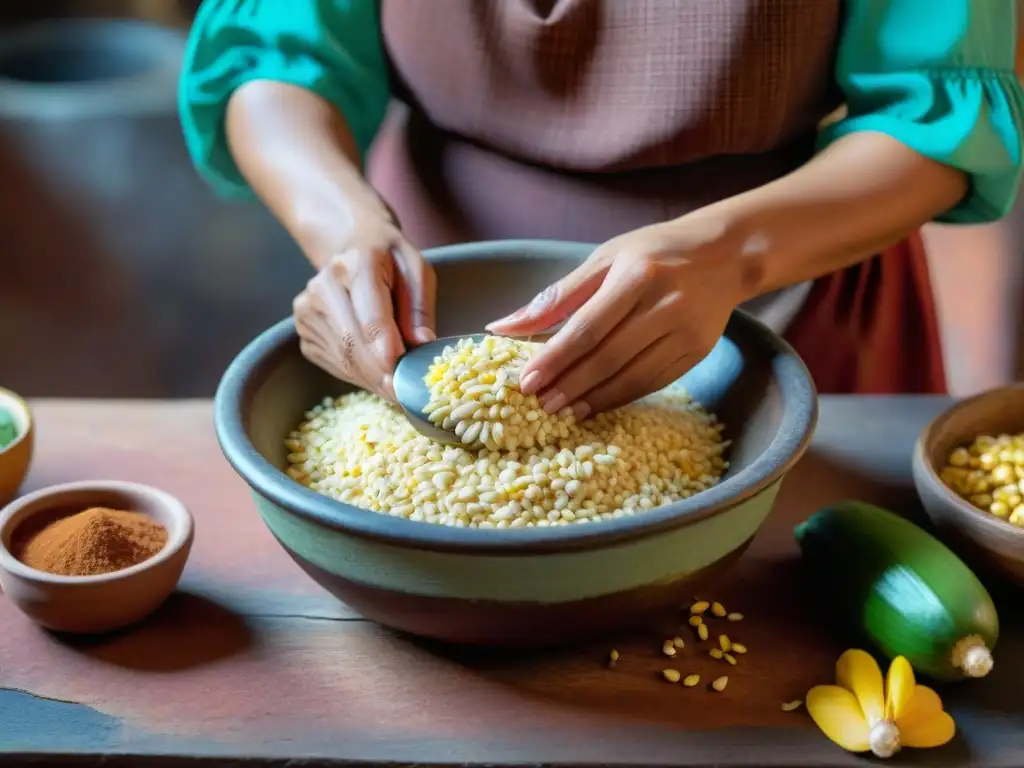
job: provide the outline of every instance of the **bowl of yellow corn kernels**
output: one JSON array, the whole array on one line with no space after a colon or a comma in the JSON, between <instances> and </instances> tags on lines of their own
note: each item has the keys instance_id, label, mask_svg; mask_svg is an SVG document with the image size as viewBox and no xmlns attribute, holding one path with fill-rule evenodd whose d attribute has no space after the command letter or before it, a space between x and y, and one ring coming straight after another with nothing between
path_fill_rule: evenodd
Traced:
<instances>
[{"instance_id":1,"label":"bowl of yellow corn kernels","mask_svg":"<svg viewBox=\"0 0 1024 768\"><path fill-rule=\"evenodd\" d=\"M1015 385L988 391L960 401L934 419L924 430L917 441L913 459L914 481L926 511L941 536L979 567L1024 585L1024 385Z\"/></svg>"},{"instance_id":2,"label":"bowl of yellow corn kernels","mask_svg":"<svg viewBox=\"0 0 1024 768\"><path fill-rule=\"evenodd\" d=\"M517 368L534 350L532 342L491 337L456 342L439 355L424 381L430 391L429 418L460 436L460 445L441 445L417 433L396 406L333 379L302 357L293 321L282 321L248 344L225 373L215 398L215 426L225 456L250 487L259 515L283 547L315 581L370 619L409 633L448 641L501 646L537 646L571 641L634 624L690 599L697 584L719 573L742 554L769 513L782 480L808 446L816 420L818 399L808 371L794 351L767 327L739 311L712 352L678 383L635 404L576 423L570 409L550 416L519 390ZM519 306L580 263L592 249L584 244L523 241L454 246L427 253L438 275L437 330L440 336L465 337Z\"/></svg>"}]
</instances>

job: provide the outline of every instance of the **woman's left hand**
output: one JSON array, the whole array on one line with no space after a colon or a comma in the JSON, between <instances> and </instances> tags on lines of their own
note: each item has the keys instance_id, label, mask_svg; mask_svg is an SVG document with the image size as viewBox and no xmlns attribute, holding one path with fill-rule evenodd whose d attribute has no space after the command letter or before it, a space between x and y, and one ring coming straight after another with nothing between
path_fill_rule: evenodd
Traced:
<instances>
[{"instance_id":1,"label":"woman's left hand","mask_svg":"<svg viewBox=\"0 0 1024 768\"><path fill-rule=\"evenodd\" d=\"M567 319L565 325L550 339L522 371L521 388L525 394L538 394L546 411L553 412L572 405L577 420L624 405L667 386L703 359L719 339L734 308L747 297L748 286L757 280L756 257L733 253L723 226L698 214L673 221L645 227L612 239L596 249L581 266L539 294L529 305L487 327L491 332L522 337L537 334Z\"/></svg>"}]
</instances>

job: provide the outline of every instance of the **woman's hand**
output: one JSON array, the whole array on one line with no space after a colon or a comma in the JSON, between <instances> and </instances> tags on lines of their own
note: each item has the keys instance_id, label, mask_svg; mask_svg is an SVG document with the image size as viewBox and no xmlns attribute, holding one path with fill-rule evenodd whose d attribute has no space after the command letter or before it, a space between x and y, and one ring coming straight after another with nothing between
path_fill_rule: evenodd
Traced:
<instances>
[{"instance_id":1,"label":"woman's hand","mask_svg":"<svg viewBox=\"0 0 1024 768\"><path fill-rule=\"evenodd\" d=\"M387 212L363 211L354 216L350 234L336 254L330 257L294 302L293 309L302 352L310 361L334 376L393 401L392 376L395 364L407 344L423 343L434 338L435 274L420 252L409 244Z\"/></svg>"},{"instance_id":2,"label":"woman's hand","mask_svg":"<svg viewBox=\"0 0 1024 768\"><path fill-rule=\"evenodd\" d=\"M520 385L525 394L539 393L543 407L550 413L571 405L578 419L623 405L671 384L708 354L722 333L733 309L746 298L745 289L757 276L749 274L756 259L732 255L724 227L711 218L697 215L628 232L601 245L581 266L537 296L529 305L487 327L495 333L520 336L536 334L568 320L524 369Z\"/></svg>"}]
</instances>

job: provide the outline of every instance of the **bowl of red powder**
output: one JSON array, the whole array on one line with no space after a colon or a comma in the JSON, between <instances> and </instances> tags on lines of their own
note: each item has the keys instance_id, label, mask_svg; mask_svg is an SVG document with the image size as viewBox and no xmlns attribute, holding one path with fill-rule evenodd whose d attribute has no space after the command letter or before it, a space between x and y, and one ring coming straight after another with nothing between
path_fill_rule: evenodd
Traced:
<instances>
[{"instance_id":1,"label":"bowl of red powder","mask_svg":"<svg viewBox=\"0 0 1024 768\"><path fill-rule=\"evenodd\" d=\"M0 515L0 583L7 598L37 623L56 631L76 633L99 633L111 631L136 623L156 610L176 588L193 541L193 520L187 509L177 498L156 488L122 481L86 481L54 486L28 494L6 507Z\"/></svg>"}]
</instances>

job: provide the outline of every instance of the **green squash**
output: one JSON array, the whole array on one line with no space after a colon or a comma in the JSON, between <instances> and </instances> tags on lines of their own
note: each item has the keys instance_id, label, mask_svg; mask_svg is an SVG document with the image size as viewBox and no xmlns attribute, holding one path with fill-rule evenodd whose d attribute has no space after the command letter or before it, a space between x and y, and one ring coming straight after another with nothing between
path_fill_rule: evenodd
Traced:
<instances>
[{"instance_id":1,"label":"green squash","mask_svg":"<svg viewBox=\"0 0 1024 768\"><path fill-rule=\"evenodd\" d=\"M821 509L794 530L809 577L828 604L824 606L852 630L860 633L881 653L890 659L903 655L918 673L940 680L949 681L988 675L993 663L991 652L998 640L998 616L990 595L971 570L949 549L928 533L900 516L875 506L855 501L844 501Z\"/></svg>"}]
</instances>

